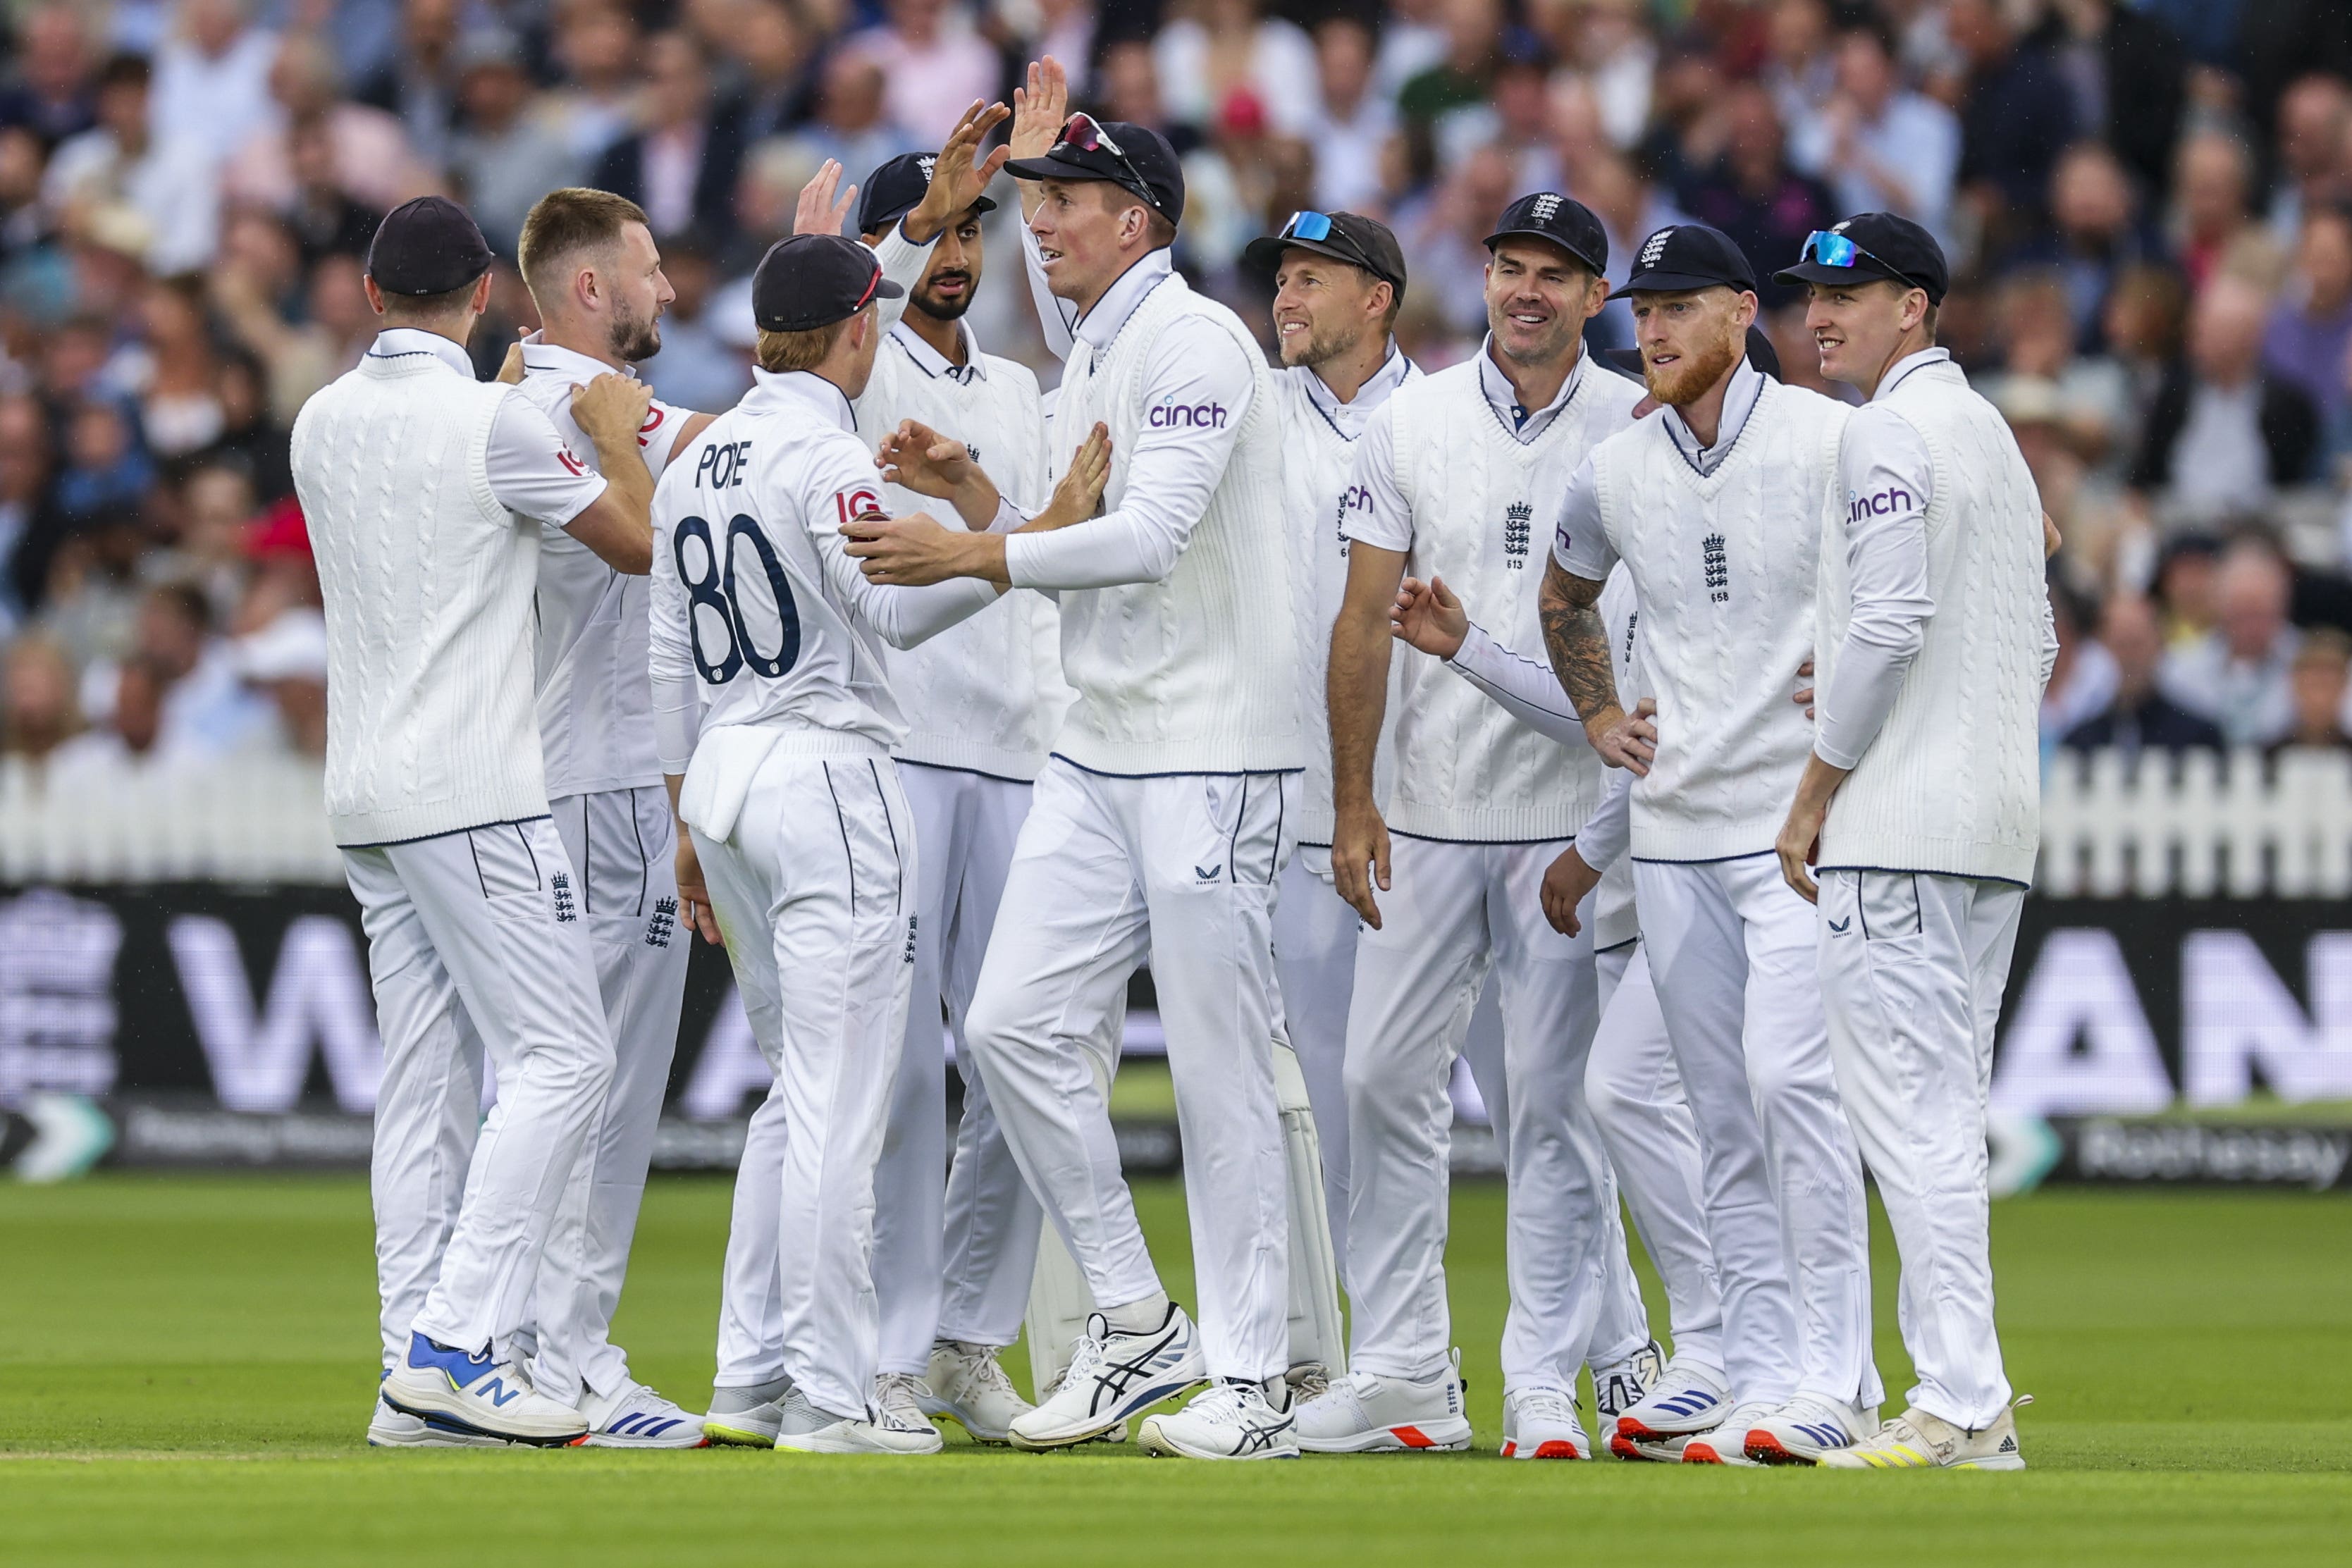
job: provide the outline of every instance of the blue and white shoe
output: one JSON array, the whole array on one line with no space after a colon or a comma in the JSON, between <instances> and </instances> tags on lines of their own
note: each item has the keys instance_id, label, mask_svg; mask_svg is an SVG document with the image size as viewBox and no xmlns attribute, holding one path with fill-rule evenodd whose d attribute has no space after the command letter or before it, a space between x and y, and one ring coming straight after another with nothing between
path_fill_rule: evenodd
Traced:
<instances>
[{"instance_id":1,"label":"blue and white shoe","mask_svg":"<svg viewBox=\"0 0 2352 1568\"><path fill-rule=\"evenodd\" d=\"M1616 1432L1618 1417L1648 1397L1651 1391L1661 1385L1665 1373L1665 1358L1661 1346L1654 1339L1622 1362L1592 1365L1591 1375L1597 1427L1604 1437Z\"/></svg>"},{"instance_id":2,"label":"blue and white shoe","mask_svg":"<svg viewBox=\"0 0 2352 1568\"><path fill-rule=\"evenodd\" d=\"M709 1446L701 1419L640 1384L630 1381L611 1397L590 1394L580 1410L590 1425L584 1446L644 1448L692 1448Z\"/></svg>"},{"instance_id":3,"label":"blue and white shoe","mask_svg":"<svg viewBox=\"0 0 2352 1568\"><path fill-rule=\"evenodd\" d=\"M1228 1378L1213 1384L1180 1411L1153 1415L1141 1421L1137 1444L1147 1455L1218 1460L1291 1459L1300 1457L1290 1391L1286 1380L1277 1376L1265 1384Z\"/></svg>"},{"instance_id":4,"label":"blue and white shoe","mask_svg":"<svg viewBox=\"0 0 2352 1568\"><path fill-rule=\"evenodd\" d=\"M1759 1468L1745 1452L1744 1437L1755 1422L1774 1414L1776 1407L1760 1402L1749 1402L1734 1406L1714 1430L1692 1435L1684 1440L1680 1460L1685 1464L1715 1465L1738 1468Z\"/></svg>"},{"instance_id":5,"label":"blue and white shoe","mask_svg":"<svg viewBox=\"0 0 2352 1568\"><path fill-rule=\"evenodd\" d=\"M1879 1429L1878 1410L1801 1394L1776 1411L1751 1423L1743 1438L1746 1456L1762 1465L1818 1465L1828 1453L1852 1448Z\"/></svg>"},{"instance_id":6,"label":"blue and white shoe","mask_svg":"<svg viewBox=\"0 0 2352 1568\"><path fill-rule=\"evenodd\" d=\"M1732 1406L1728 1386L1719 1371L1675 1359L1639 1401L1619 1414L1609 1435L1611 1450L1622 1458L1649 1458L1654 1455L1634 1450L1637 1445L1657 1446L1664 1441L1710 1431L1721 1424Z\"/></svg>"},{"instance_id":7,"label":"blue and white shoe","mask_svg":"<svg viewBox=\"0 0 2352 1568\"><path fill-rule=\"evenodd\" d=\"M589 1424L579 1411L538 1393L514 1362L495 1360L488 1351L472 1354L438 1344L421 1333L412 1333L408 1354L383 1382L382 1401L397 1412L518 1443L546 1447L568 1446L585 1437Z\"/></svg>"},{"instance_id":8,"label":"blue and white shoe","mask_svg":"<svg viewBox=\"0 0 2352 1568\"><path fill-rule=\"evenodd\" d=\"M1172 1301L1159 1327L1138 1334L1111 1330L1103 1313L1091 1314L1060 1387L1042 1404L1015 1418L1009 1426L1010 1445L1021 1450L1042 1451L1076 1445L1097 1437L1139 1412L1205 1381L1207 1371L1193 1323Z\"/></svg>"},{"instance_id":9,"label":"blue and white shoe","mask_svg":"<svg viewBox=\"0 0 2352 1568\"><path fill-rule=\"evenodd\" d=\"M368 1446L377 1448L503 1448L510 1446L507 1440L435 1421L430 1421L393 1409L379 1397L375 1404L366 1437Z\"/></svg>"}]
</instances>

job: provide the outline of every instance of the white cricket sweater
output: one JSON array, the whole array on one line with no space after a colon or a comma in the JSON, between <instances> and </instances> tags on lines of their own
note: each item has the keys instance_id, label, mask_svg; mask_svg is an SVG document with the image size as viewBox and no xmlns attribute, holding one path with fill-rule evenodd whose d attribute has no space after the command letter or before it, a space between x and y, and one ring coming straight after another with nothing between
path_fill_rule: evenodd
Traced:
<instances>
[{"instance_id":1,"label":"white cricket sweater","mask_svg":"<svg viewBox=\"0 0 2352 1568\"><path fill-rule=\"evenodd\" d=\"M1538 518L1599 442L1625 427L1643 392L1639 383L1588 366L1566 405L1538 436L1522 444L1488 402L1475 359L1437 372L1398 391L1389 402L1396 486L1411 510L1412 536L1408 570L1421 580L1441 575L1476 621L1507 647L1541 649L1538 588L1545 566ZM1601 797L1602 768L1588 746L1546 738L1430 659L1404 660L1394 725L1397 771L1385 820L1393 831L1419 837L1468 842L1528 842L1572 837Z\"/></svg>"},{"instance_id":2,"label":"white cricket sweater","mask_svg":"<svg viewBox=\"0 0 2352 1568\"><path fill-rule=\"evenodd\" d=\"M910 649L885 648L882 657L908 732L894 754L903 760L1029 781L1041 770L1072 695L1061 674L1058 617L1053 600L1034 591L1015 590L997 607ZM859 438L872 446L902 421L912 419L963 444L1008 499L1034 512L1048 500L1044 418L1035 377L1022 364L980 352L966 330L969 366L955 368L902 324L886 333L877 350L873 375L854 407ZM893 485L885 485L883 506L893 517L924 511L951 528L960 525L950 506Z\"/></svg>"},{"instance_id":3,"label":"white cricket sweater","mask_svg":"<svg viewBox=\"0 0 2352 1568\"><path fill-rule=\"evenodd\" d=\"M1882 728L1832 799L1822 833L1821 862L1824 868L1916 871L2030 883L2039 845L2039 761L2037 719L2042 692L2045 589L2039 493L2006 423L1957 366L1945 361L1915 369L1879 403L1905 418L1925 443L1932 464L1933 490L1926 513L1929 592L1935 606L1921 645ZM1819 573L1816 685L1826 691L1852 610L1845 547L1846 497L1834 494L1826 513Z\"/></svg>"},{"instance_id":4,"label":"white cricket sweater","mask_svg":"<svg viewBox=\"0 0 2352 1568\"><path fill-rule=\"evenodd\" d=\"M292 433L291 464L320 579L328 635L329 727L324 800L334 841L348 847L391 843L546 815L549 810L534 706L532 602L540 549L540 525L501 507L491 486L488 455L493 424L513 388L457 376L434 354L373 355L305 402Z\"/></svg>"},{"instance_id":5,"label":"white cricket sweater","mask_svg":"<svg viewBox=\"0 0 2352 1568\"><path fill-rule=\"evenodd\" d=\"M1294 624L1283 526L1283 421L1262 350L1236 316L1171 274L1152 286L1101 352L1073 351L1059 390L1054 428L1076 439L1098 422L1107 423L1113 449L1105 509L1117 511L1127 494L1128 461L1146 416L1141 383L1150 349L1160 333L1185 319L1227 334L1247 360L1255 387L1228 459L1200 520L1167 575L1158 580L1060 591L1062 670L1077 695L1053 749L1080 768L1114 775L1297 770L1307 754L1298 699ZM1213 415L1189 408L1176 412L1192 419Z\"/></svg>"},{"instance_id":6,"label":"white cricket sweater","mask_svg":"<svg viewBox=\"0 0 2352 1568\"><path fill-rule=\"evenodd\" d=\"M1700 862L1771 851L1812 745L1812 725L1790 699L1799 664L1813 654L1815 591L1823 513L1837 492L1837 444L1849 412L1843 402L1769 381L1728 455L1703 476L1677 447L1663 419L1643 420L1593 452L1592 478L1602 528L1611 549L1629 567L1642 612L1635 653L1657 711L1658 746L1652 769L1632 786L1632 853L1638 859Z\"/></svg>"}]
</instances>

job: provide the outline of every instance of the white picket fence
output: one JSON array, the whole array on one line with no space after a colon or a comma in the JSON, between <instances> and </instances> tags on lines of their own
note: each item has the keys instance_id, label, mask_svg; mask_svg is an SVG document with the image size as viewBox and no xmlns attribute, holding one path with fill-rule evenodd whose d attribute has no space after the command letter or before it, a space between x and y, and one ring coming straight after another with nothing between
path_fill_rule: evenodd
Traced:
<instances>
[{"instance_id":1,"label":"white picket fence","mask_svg":"<svg viewBox=\"0 0 2352 1568\"><path fill-rule=\"evenodd\" d=\"M341 883L343 865L326 827L321 771L314 760L267 756L138 769L82 769L63 777L15 758L0 759L0 883L130 883L194 880L259 883Z\"/></svg>"}]
</instances>

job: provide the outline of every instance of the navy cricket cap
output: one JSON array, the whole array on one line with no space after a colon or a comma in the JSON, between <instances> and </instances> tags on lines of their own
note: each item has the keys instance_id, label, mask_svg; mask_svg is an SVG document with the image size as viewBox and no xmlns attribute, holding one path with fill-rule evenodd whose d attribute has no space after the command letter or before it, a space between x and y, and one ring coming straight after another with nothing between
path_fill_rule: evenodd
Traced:
<instances>
[{"instance_id":1,"label":"navy cricket cap","mask_svg":"<svg viewBox=\"0 0 2352 1568\"><path fill-rule=\"evenodd\" d=\"M752 283L753 315L759 329L779 332L809 330L847 319L877 298L899 298L904 288L884 278L877 258L865 246L843 236L812 234L790 236L778 242L768 250L755 271Z\"/></svg>"},{"instance_id":2,"label":"navy cricket cap","mask_svg":"<svg viewBox=\"0 0 2352 1568\"><path fill-rule=\"evenodd\" d=\"M887 161L874 170L863 186L856 216L857 229L862 234L876 234L897 223L921 202L929 188L939 156L934 152L901 154ZM997 203L982 195L972 205L982 214L995 209Z\"/></svg>"},{"instance_id":3,"label":"navy cricket cap","mask_svg":"<svg viewBox=\"0 0 2352 1568\"><path fill-rule=\"evenodd\" d=\"M397 206L383 219L371 244L365 270L384 294L416 298L448 293L473 283L490 268L493 255L477 225L464 208L442 196L424 196Z\"/></svg>"},{"instance_id":4,"label":"navy cricket cap","mask_svg":"<svg viewBox=\"0 0 2352 1568\"><path fill-rule=\"evenodd\" d=\"M1948 267L1939 245L1925 228L1911 220L1889 213L1864 213L1809 235L1798 264L1774 274L1774 281L1783 284L1831 284L1885 278L1924 289L1932 303L1941 304L1949 286Z\"/></svg>"},{"instance_id":5,"label":"navy cricket cap","mask_svg":"<svg viewBox=\"0 0 2352 1568\"><path fill-rule=\"evenodd\" d=\"M1608 253L1607 233L1600 220L1583 204L1563 194L1547 192L1521 197L1507 207L1496 227L1484 242L1490 251L1504 238L1524 236L1547 241L1561 248L1596 275L1606 272Z\"/></svg>"},{"instance_id":6,"label":"navy cricket cap","mask_svg":"<svg viewBox=\"0 0 2352 1568\"><path fill-rule=\"evenodd\" d=\"M1402 298L1406 282L1406 265L1399 242L1386 224L1361 214L1303 210L1293 214L1278 234L1252 239L1244 248L1244 258L1267 276L1278 271L1284 251L1297 249L1347 262L1391 285L1397 298Z\"/></svg>"},{"instance_id":7,"label":"navy cricket cap","mask_svg":"<svg viewBox=\"0 0 2352 1568\"><path fill-rule=\"evenodd\" d=\"M1664 227L1648 235L1637 253L1633 272L1620 291L1676 292L1721 286L1753 293L1757 287L1754 269L1744 252L1728 235L1705 225L1685 224Z\"/></svg>"},{"instance_id":8,"label":"navy cricket cap","mask_svg":"<svg viewBox=\"0 0 2352 1568\"><path fill-rule=\"evenodd\" d=\"M1184 180L1178 159L1169 142L1156 131L1129 121L1100 121L1082 113L1071 115L1056 142L1040 158L1012 161L1005 167L1015 178L1024 180L1102 181L1111 183L1137 196L1172 223L1180 221L1185 201Z\"/></svg>"}]
</instances>

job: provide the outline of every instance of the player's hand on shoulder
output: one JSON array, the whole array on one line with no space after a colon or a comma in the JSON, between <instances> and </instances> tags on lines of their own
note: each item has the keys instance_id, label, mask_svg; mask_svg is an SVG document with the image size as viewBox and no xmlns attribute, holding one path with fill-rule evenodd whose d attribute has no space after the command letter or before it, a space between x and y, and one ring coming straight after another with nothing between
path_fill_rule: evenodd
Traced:
<instances>
[{"instance_id":1,"label":"player's hand on shoulder","mask_svg":"<svg viewBox=\"0 0 2352 1568\"><path fill-rule=\"evenodd\" d=\"M1593 870L1571 843L1548 868L1540 883L1539 896L1542 911L1549 924L1563 936L1574 936L1581 930L1576 909L1601 880L1601 873Z\"/></svg>"},{"instance_id":2,"label":"player's hand on shoulder","mask_svg":"<svg viewBox=\"0 0 2352 1568\"><path fill-rule=\"evenodd\" d=\"M1110 441L1107 424L1097 422L1073 455L1070 465L1058 480L1049 504L1032 522L1039 529L1059 528L1099 516L1108 482L1110 455Z\"/></svg>"},{"instance_id":3,"label":"player's hand on shoulder","mask_svg":"<svg viewBox=\"0 0 2352 1568\"><path fill-rule=\"evenodd\" d=\"M1631 714L1617 709L1599 715L1587 727L1589 738L1606 767L1627 768L1638 777L1645 777L1655 757L1658 736L1654 717L1657 706L1654 699L1642 698Z\"/></svg>"},{"instance_id":4,"label":"player's hand on shoulder","mask_svg":"<svg viewBox=\"0 0 2352 1568\"><path fill-rule=\"evenodd\" d=\"M875 461L886 480L923 496L951 500L959 488L970 481L976 467L964 443L943 436L920 422L907 419L881 440Z\"/></svg>"},{"instance_id":5,"label":"player's hand on shoulder","mask_svg":"<svg viewBox=\"0 0 2352 1568\"><path fill-rule=\"evenodd\" d=\"M573 385L571 413L583 433L601 446L626 444L632 451L652 400L651 388L643 382L613 371L597 376L585 386Z\"/></svg>"},{"instance_id":6,"label":"player's hand on shoulder","mask_svg":"<svg viewBox=\"0 0 2352 1568\"><path fill-rule=\"evenodd\" d=\"M1391 614L1392 635L1420 651L1442 659L1451 659L1458 653L1465 638L1469 624L1464 606L1438 577L1426 583L1409 576L1402 581Z\"/></svg>"},{"instance_id":7,"label":"player's hand on shoulder","mask_svg":"<svg viewBox=\"0 0 2352 1568\"><path fill-rule=\"evenodd\" d=\"M516 340L508 346L499 371L493 379L496 382L509 385L520 384L525 375L522 338L528 334L528 329L519 329Z\"/></svg>"}]
</instances>

